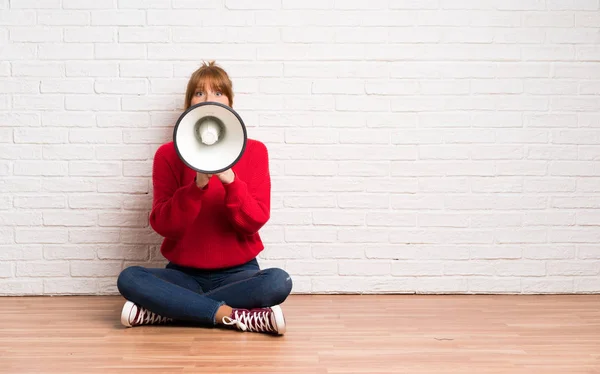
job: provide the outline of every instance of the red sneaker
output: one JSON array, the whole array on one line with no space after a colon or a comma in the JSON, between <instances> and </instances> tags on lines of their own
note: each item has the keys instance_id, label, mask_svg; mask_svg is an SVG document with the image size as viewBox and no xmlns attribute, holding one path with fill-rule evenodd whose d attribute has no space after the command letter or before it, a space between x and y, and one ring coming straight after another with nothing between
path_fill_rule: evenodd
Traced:
<instances>
[{"instance_id":1,"label":"red sneaker","mask_svg":"<svg viewBox=\"0 0 600 374\"><path fill-rule=\"evenodd\" d=\"M283 335L286 329L285 320L280 306L276 305L268 308L244 309L233 309L231 316L222 318L225 325L235 325L240 331L261 332L279 335Z\"/></svg>"},{"instance_id":2,"label":"red sneaker","mask_svg":"<svg viewBox=\"0 0 600 374\"><path fill-rule=\"evenodd\" d=\"M163 324L172 321L172 319L160 316L128 300L124 305L122 311L121 318L121 322L124 326L129 327L140 326L138 325Z\"/></svg>"}]
</instances>

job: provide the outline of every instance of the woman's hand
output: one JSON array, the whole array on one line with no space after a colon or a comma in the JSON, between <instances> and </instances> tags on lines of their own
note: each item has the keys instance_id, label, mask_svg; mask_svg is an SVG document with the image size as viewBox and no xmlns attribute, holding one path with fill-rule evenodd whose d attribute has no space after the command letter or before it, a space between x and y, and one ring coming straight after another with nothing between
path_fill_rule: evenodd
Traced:
<instances>
[{"instance_id":1,"label":"woman's hand","mask_svg":"<svg viewBox=\"0 0 600 374\"><path fill-rule=\"evenodd\" d=\"M197 187L201 189L205 187L208 183L210 179L213 176L210 174L206 174L197 172L196 178L195 180Z\"/></svg>"},{"instance_id":2,"label":"woman's hand","mask_svg":"<svg viewBox=\"0 0 600 374\"><path fill-rule=\"evenodd\" d=\"M224 184L229 184L233 182L235 178L235 174L234 173L231 169L228 169L223 172L216 174L220 181Z\"/></svg>"}]
</instances>

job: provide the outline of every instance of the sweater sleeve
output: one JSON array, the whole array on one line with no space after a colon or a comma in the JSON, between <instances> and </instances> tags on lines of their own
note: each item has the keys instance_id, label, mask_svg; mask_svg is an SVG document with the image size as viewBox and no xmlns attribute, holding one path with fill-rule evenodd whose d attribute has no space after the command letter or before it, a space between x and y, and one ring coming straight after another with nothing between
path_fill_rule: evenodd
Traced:
<instances>
[{"instance_id":1,"label":"sweater sleeve","mask_svg":"<svg viewBox=\"0 0 600 374\"><path fill-rule=\"evenodd\" d=\"M167 159L158 151L154 159L152 180L153 182L153 199L152 208L149 219L151 227L160 235L167 238L175 239L181 237L196 218L201 208L203 195L208 186L203 189L198 188L194 181L186 185L179 187L176 177Z\"/></svg>"},{"instance_id":2,"label":"sweater sleeve","mask_svg":"<svg viewBox=\"0 0 600 374\"><path fill-rule=\"evenodd\" d=\"M225 204L230 221L239 233L250 235L257 233L262 226L264 226L270 217L270 207L271 183L269 170L268 153L266 147L261 143L257 143L258 145L249 163L252 166L251 175L247 180L242 180L237 174L232 183L224 185L226 193L225 200Z\"/></svg>"}]
</instances>

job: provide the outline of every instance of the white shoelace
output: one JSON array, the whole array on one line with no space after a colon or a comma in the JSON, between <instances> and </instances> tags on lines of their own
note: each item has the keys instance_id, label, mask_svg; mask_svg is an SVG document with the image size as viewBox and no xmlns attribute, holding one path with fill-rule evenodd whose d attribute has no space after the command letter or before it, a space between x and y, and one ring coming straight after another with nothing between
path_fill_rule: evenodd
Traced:
<instances>
[{"instance_id":1,"label":"white shoelace","mask_svg":"<svg viewBox=\"0 0 600 374\"><path fill-rule=\"evenodd\" d=\"M234 311L235 319L227 316L223 317L223 323L227 325L235 325L243 331L250 331L261 332L266 331L271 332L275 332L274 328L270 322L270 318L269 316L270 312L266 311L254 312L238 312Z\"/></svg>"}]
</instances>

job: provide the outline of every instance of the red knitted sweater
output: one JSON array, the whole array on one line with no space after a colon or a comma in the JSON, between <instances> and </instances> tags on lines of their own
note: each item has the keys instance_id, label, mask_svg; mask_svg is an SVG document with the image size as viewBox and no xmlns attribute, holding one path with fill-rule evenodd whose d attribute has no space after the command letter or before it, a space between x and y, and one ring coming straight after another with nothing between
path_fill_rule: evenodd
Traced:
<instances>
[{"instance_id":1,"label":"red knitted sweater","mask_svg":"<svg viewBox=\"0 0 600 374\"><path fill-rule=\"evenodd\" d=\"M239 265L256 257L264 247L258 232L270 217L270 201L271 185L267 150L264 144L255 140L248 139L244 153L238 162L232 168L236 179L226 186L214 175L204 189L198 188L195 183L196 172L184 164L177 155L173 142L166 143L157 150L153 165L153 204L149 219L151 227L164 238L160 249L164 257L175 264L203 269L214 269Z\"/></svg>"}]
</instances>

